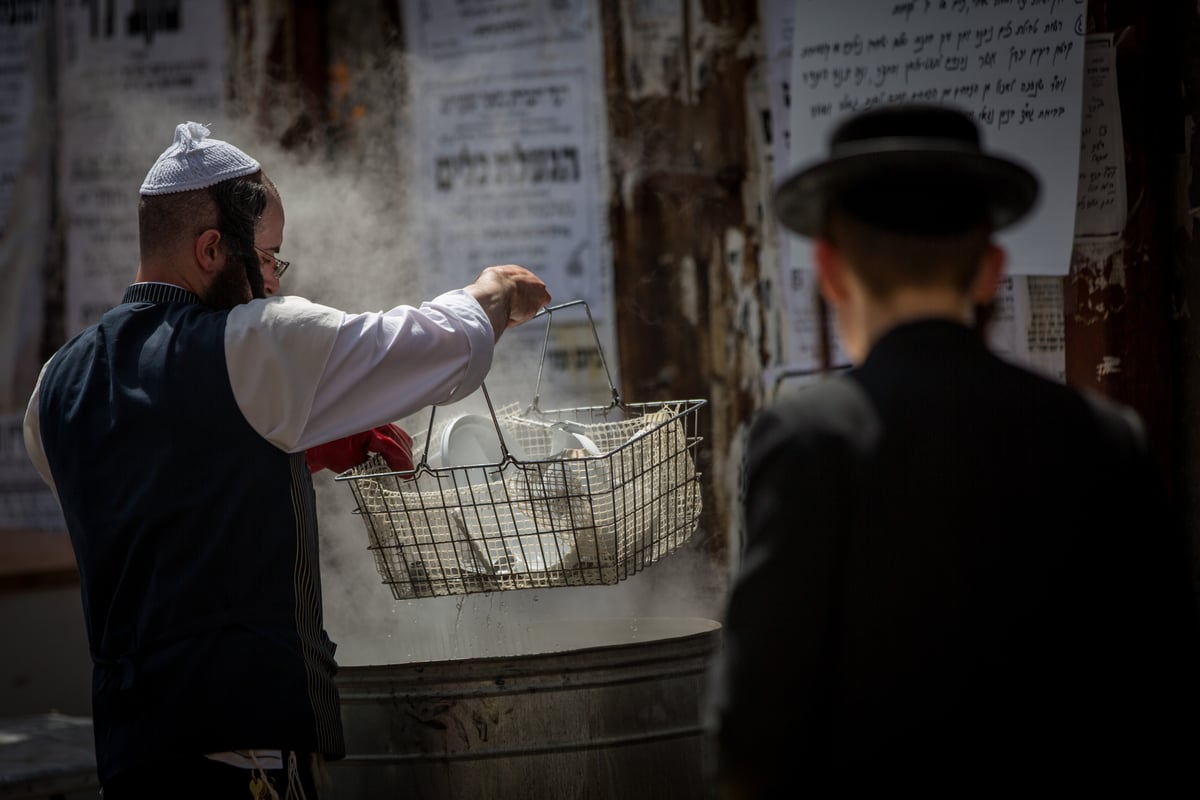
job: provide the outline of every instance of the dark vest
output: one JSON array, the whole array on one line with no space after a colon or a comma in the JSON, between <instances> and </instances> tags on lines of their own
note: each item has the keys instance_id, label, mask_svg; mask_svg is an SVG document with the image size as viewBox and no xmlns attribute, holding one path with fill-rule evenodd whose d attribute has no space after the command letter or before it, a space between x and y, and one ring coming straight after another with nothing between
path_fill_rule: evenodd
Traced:
<instances>
[{"instance_id":1,"label":"dark vest","mask_svg":"<svg viewBox=\"0 0 1200 800\"><path fill-rule=\"evenodd\" d=\"M245 420L233 397L223 346L228 313L208 309L186 290L158 284L138 284L95 326L84 331L55 354L42 379L39 400L41 435L79 565L84 609L93 662L93 709L100 780L159 759L247 748L281 748L340 757L344 752L332 644L323 629L314 491L303 453L287 454L259 436Z\"/></svg>"}]
</instances>

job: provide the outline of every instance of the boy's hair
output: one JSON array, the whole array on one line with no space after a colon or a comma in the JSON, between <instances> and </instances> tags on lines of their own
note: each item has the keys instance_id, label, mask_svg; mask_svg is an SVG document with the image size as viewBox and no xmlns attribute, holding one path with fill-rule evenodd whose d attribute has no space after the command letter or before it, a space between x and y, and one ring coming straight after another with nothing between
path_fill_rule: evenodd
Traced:
<instances>
[{"instance_id":1,"label":"boy's hair","mask_svg":"<svg viewBox=\"0 0 1200 800\"><path fill-rule=\"evenodd\" d=\"M921 288L950 287L965 294L969 291L978 274L982 259L991 242L992 228L987 223L977 223L959 231L930 233L888 229L862 220L834 205L827 213L822 236L841 251L846 261L869 293L876 299L886 299L899 289L909 287Z\"/></svg>"}]
</instances>

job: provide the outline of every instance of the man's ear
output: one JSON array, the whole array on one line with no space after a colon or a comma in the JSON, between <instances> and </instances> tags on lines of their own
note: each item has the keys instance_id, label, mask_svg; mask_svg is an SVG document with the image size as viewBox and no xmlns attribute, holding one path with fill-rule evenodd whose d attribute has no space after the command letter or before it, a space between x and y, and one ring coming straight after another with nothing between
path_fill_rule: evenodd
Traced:
<instances>
[{"instance_id":1,"label":"man's ear","mask_svg":"<svg viewBox=\"0 0 1200 800\"><path fill-rule=\"evenodd\" d=\"M819 289L826 302L835 308L843 306L849 298L849 290L846 272L846 265L841 253L835 245L824 239L817 239L813 247L813 257L816 268Z\"/></svg>"},{"instance_id":2,"label":"man's ear","mask_svg":"<svg viewBox=\"0 0 1200 800\"><path fill-rule=\"evenodd\" d=\"M220 271L224 264L224 254L223 249L220 245L221 235L218 230L211 228L202 232L195 240L193 246L193 253L197 264L206 275L210 275Z\"/></svg>"},{"instance_id":3,"label":"man's ear","mask_svg":"<svg viewBox=\"0 0 1200 800\"><path fill-rule=\"evenodd\" d=\"M971 299L976 305L985 306L990 305L994 299L998 290L999 283L1004 278L1004 270L1007 260L1006 251L994 244L989 244L981 259L980 268L971 287L970 294Z\"/></svg>"}]
</instances>

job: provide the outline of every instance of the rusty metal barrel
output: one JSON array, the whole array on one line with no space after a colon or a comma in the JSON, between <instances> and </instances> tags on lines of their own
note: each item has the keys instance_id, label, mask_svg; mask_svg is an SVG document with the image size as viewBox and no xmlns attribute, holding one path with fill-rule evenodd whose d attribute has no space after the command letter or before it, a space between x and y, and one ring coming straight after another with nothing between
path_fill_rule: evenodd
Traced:
<instances>
[{"instance_id":1,"label":"rusty metal barrel","mask_svg":"<svg viewBox=\"0 0 1200 800\"><path fill-rule=\"evenodd\" d=\"M707 670L719 644L720 624L696 617L550 622L528 627L525 655L374 666L343 667L338 676L348 756L329 765L333 787L321 797L346 798L400 797L427 800L450 798L585 800L715 796L706 770L712 761L712 743L701 722Z\"/></svg>"}]
</instances>

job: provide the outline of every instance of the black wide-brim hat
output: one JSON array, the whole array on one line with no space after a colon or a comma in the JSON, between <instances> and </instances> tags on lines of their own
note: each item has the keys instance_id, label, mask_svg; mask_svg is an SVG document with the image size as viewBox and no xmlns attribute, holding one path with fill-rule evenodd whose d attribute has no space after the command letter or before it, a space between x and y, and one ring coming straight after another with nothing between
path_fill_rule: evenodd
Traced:
<instances>
[{"instance_id":1,"label":"black wide-brim hat","mask_svg":"<svg viewBox=\"0 0 1200 800\"><path fill-rule=\"evenodd\" d=\"M983 152L978 125L966 114L944 105L903 104L880 107L852 116L838 126L831 137L829 158L806 166L781 181L774 194L774 211L784 226L809 238L821 235L830 209L836 206L853 217L884 229L916 234L954 234L982 224L998 231L1019 221L1035 206L1039 193L1038 180L1029 169L1011 160Z\"/></svg>"}]
</instances>

